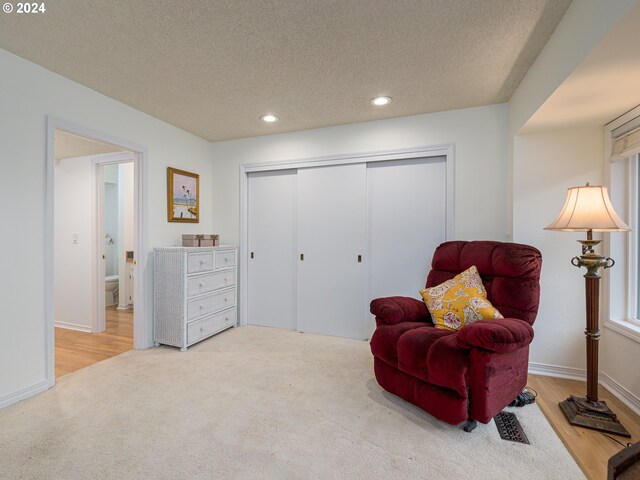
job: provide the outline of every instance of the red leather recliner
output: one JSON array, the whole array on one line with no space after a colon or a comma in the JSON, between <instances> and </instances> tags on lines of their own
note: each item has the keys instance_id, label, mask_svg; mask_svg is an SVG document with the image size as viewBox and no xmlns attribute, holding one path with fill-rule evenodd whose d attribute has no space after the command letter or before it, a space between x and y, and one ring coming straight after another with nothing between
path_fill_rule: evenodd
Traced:
<instances>
[{"instance_id":1,"label":"red leather recliner","mask_svg":"<svg viewBox=\"0 0 640 480\"><path fill-rule=\"evenodd\" d=\"M371 349L374 356L374 368L377 381L386 390L421 408L442 421L455 425L468 421L464 430L471 431L478 422L487 423L520 393L527 381L529 347L534 335L532 327L538 310L540 289L539 282L542 260L539 250L527 245L489 241L453 241L441 244L435 251L425 287L436 286L475 265L483 281L489 300L503 315L504 319L485 319L465 326L458 331L451 331L435 328L423 301L406 297L380 298L372 301L370 310L375 316L377 327L371 339Z\"/></svg>"}]
</instances>

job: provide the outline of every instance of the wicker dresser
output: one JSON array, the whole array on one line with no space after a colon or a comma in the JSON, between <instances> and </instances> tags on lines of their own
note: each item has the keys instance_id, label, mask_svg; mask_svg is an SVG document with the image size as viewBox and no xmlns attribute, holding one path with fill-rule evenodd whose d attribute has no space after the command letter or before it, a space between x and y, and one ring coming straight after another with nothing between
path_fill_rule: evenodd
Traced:
<instances>
[{"instance_id":1,"label":"wicker dresser","mask_svg":"<svg viewBox=\"0 0 640 480\"><path fill-rule=\"evenodd\" d=\"M236 325L237 309L236 270L237 260L237 249L231 246L193 248L178 247L154 248L154 342L156 346L162 344L180 347L181 351L186 351L187 347L223 330Z\"/></svg>"}]
</instances>

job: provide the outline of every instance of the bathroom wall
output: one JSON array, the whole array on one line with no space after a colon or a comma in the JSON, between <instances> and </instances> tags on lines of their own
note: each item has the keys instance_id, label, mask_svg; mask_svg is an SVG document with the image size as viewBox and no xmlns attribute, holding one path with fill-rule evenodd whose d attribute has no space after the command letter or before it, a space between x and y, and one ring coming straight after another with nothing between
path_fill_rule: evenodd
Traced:
<instances>
[{"instance_id":1,"label":"bathroom wall","mask_svg":"<svg viewBox=\"0 0 640 480\"><path fill-rule=\"evenodd\" d=\"M104 211L105 256L105 276L117 275L119 271L119 254L120 250L119 246L120 240L118 233L118 218L119 212L118 199L119 195L118 176L119 165L108 165L104 167L104 182L105 188Z\"/></svg>"},{"instance_id":2,"label":"bathroom wall","mask_svg":"<svg viewBox=\"0 0 640 480\"><path fill-rule=\"evenodd\" d=\"M119 296L119 303L118 308L123 309L131 308L134 302L133 283L133 264L126 262L125 255L125 251L134 251L134 167L133 163L118 164L118 236L119 240L118 257L120 277Z\"/></svg>"}]
</instances>

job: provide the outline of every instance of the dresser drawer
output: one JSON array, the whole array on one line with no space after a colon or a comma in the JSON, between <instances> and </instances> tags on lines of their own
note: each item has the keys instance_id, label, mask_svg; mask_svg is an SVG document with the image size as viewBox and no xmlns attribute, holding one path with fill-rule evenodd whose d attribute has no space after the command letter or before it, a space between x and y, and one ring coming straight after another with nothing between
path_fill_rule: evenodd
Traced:
<instances>
[{"instance_id":1,"label":"dresser drawer","mask_svg":"<svg viewBox=\"0 0 640 480\"><path fill-rule=\"evenodd\" d=\"M205 296L192 299L187 302L187 320L189 321L202 316L211 314L235 305L236 299L236 287Z\"/></svg>"},{"instance_id":2,"label":"dresser drawer","mask_svg":"<svg viewBox=\"0 0 640 480\"><path fill-rule=\"evenodd\" d=\"M220 272L212 273L205 275L199 275L196 277L187 278L187 297L191 297L208 293L221 288L230 287L236 284L236 270L227 270Z\"/></svg>"},{"instance_id":3,"label":"dresser drawer","mask_svg":"<svg viewBox=\"0 0 640 480\"><path fill-rule=\"evenodd\" d=\"M193 277L187 279L187 296L191 297L211 292L221 288L230 287L236 285L236 273L234 269L233 271L223 271L210 274Z\"/></svg>"},{"instance_id":4,"label":"dresser drawer","mask_svg":"<svg viewBox=\"0 0 640 480\"><path fill-rule=\"evenodd\" d=\"M228 250L226 251L217 251L215 257L215 270L219 269L231 267L235 267L236 263L236 250Z\"/></svg>"},{"instance_id":5,"label":"dresser drawer","mask_svg":"<svg viewBox=\"0 0 640 480\"><path fill-rule=\"evenodd\" d=\"M187 344L190 345L200 340L216 333L224 329L236 325L236 308L231 308L233 309L226 310L217 314L188 324L187 327Z\"/></svg>"},{"instance_id":6,"label":"dresser drawer","mask_svg":"<svg viewBox=\"0 0 640 480\"><path fill-rule=\"evenodd\" d=\"M187 273L189 274L209 271L213 270L214 264L214 252L197 253L187 253Z\"/></svg>"}]
</instances>

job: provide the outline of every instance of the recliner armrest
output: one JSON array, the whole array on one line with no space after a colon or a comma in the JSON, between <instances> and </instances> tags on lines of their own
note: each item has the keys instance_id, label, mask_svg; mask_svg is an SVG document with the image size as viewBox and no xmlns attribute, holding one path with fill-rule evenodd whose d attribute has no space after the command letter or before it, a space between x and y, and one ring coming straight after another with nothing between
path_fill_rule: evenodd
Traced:
<instances>
[{"instance_id":1,"label":"recliner armrest","mask_svg":"<svg viewBox=\"0 0 640 480\"><path fill-rule=\"evenodd\" d=\"M513 318L506 318L502 319L487 319L478 321L472 324L467 325L458 331L456 340L459 347L464 349L479 348L499 353L508 353L519 349L525 347L530 344L534 336L534 332L531 326L525 321Z\"/></svg>"},{"instance_id":2,"label":"recliner armrest","mask_svg":"<svg viewBox=\"0 0 640 480\"><path fill-rule=\"evenodd\" d=\"M390 325L405 322L430 322L431 318L424 302L410 297L395 296L375 299L370 303L370 311L376 318L376 322Z\"/></svg>"}]
</instances>

